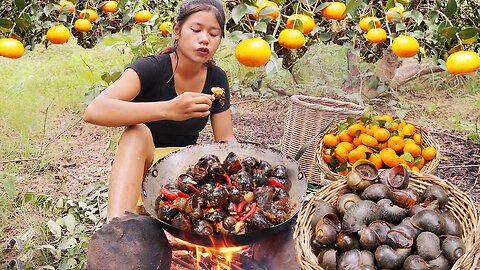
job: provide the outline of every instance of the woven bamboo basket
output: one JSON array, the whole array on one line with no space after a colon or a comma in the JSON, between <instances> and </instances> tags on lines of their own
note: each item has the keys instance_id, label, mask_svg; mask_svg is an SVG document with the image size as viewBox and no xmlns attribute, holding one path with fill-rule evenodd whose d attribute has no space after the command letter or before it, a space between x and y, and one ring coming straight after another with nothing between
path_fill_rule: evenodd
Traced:
<instances>
[{"instance_id":1,"label":"woven bamboo basket","mask_svg":"<svg viewBox=\"0 0 480 270\"><path fill-rule=\"evenodd\" d=\"M328 123L330 119L334 119L333 123L350 117L357 117L362 114L365 109L364 107L353 103L326 98L298 95L291 96L286 116L284 133L281 142L281 151L288 156L294 157L302 146L310 139L314 137ZM315 163L315 150L317 142L315 142L307 148L302 157L298 161L308 180L321 184L325 184L322 179L324 179Z\"/></svg>"},{"instance_id":2,"label":"woven bamboo basket","mask_svg":"<svg viewBox=\"0 0 480 270\"><path fill-rule=\"evenodd\" d=\"M436 150L436 155L434 159L427 161L420 171L422 173L433 173L439 165L440 161L440 153L441 151L440 146L437 140L433 138L431 134L424 128L412 122L406 121L407 122L415 125L416 130L418 130L422 137L422 147L433 146ZM330 182L330 180L340 180L345 179L345 176L339 174L333 171L326 162L322 159L322 151L324 147L323 140L319 140L316 146L315 159L315 164L319 167L320 171L324 174L327 179L326 182ZM326 133L336 134L339 133L336 126L332 128Z\"/></svg>"},{"instance_id":3,"label":"woven bamboo basket","mask_svg":"<svg viewBox=\"0 0 480 270\"><path fill-rule=\"evenodd\" d=\"M464 232L461 237L465 243L465 254L453 265L452 269L457 270L475 269L480 257L479 251L480 249L480 224L479 219L475 205L470 197L448 181L444 181L433 175L411 172L409 187L421 192L427 187L432 184L436 184L450 192L449 200L446 207L460 223ZM338 194L347 187L346 180L338 180L330 183L317 191L310 201L304 206L299 213L296 226L294 233L295 245L297 259L303 270L325 270L318 265L316 256L312 253L311 239L315 229L311 227L311 222L315 209L315 201L322 200L335 205L338 198Z\"/></svg>"}]
</instances>

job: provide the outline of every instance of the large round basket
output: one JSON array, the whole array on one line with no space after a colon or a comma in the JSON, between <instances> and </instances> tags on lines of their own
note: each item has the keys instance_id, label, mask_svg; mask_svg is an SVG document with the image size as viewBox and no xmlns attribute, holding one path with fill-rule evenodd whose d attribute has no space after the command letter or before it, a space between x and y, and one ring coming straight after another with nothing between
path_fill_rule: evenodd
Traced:
<instances>
[{"instance_id":1,"label":"large round basket","mask_svg":"<svg viewBox=\"0 0 480 270\"><path fill-rule=\"evenodd\" d=\"M326 98L298 95L291 96L286 116L284 133L281 142L281 151L288 156L294 157L302 146L310 139L314 137L332 118L334 122L340 121L349 117L357 117L362 114L365 109L364 107L353 103ZM324 184L320 171L315 164L315 152L316 142L307 148L303 155L298 161L308 180L320 184Z\"/></svg>"},{"instance_id":2,"label":"large round basket","mask_svg":"<svg viewBox=\"0 0 480 270\"><path fill-rule=\"evenodd\" d=\"M426 189L429 185L434 184L439 185L451 193L446 207L460 223L462 227L463 233L461 237L465 243L465 254L457 260L452 269L463 270L470 269L474 269L478 262L479 258L480 243L479 220L475 205L471 198L448 181L444 181L433 175L411 172L409 187L421 192ZM298 261L304 270L307 269L324 270L318 264L316 256L312 253L311 239L315 229L311 227L311 222L315 209L315 201L322 200L335 205L339 194L343 190L347 188L346 180L341 180L332 182L317 191L310 201L304 206L299 213L295 230L294 232L295 246Z\"/></svg>"},{"instance_id":3,"label":"large round basket","mask_svg":"<svg viewBox=\"0 0 480 270\"><path fill-rule=\"evenodd\" d=\"M435 158L429 161L425 162L425 165L421 168L420 173L433 173L439 165L440 161L440 153L441 151L440 146L437 140L433 138L431 134L424 128L412 122L407 121L405 122L414 124L416 128L422 136L422 147L433 146L436 150L436 154ZM316 146L315 155L315 163L327 179L326 182L329 182L329 180L340 180L345 179L345 176L339 174L333 171L326 162L322 159L322 151L324 147L323 140L319 140ZM326 133L337 134L339 133L337 127L333 127Z\"/></svg>"}]
</instances>

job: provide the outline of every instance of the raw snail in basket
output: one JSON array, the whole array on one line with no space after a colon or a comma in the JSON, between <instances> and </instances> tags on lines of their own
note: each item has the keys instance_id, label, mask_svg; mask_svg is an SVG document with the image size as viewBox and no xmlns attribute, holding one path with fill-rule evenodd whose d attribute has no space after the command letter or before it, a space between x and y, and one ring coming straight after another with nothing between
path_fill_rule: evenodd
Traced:
<instances>
[{"instance_id":1,"label":"raw snail in basket","mask_svg":"<svg viewBox=\"0 0 480 270\"><path fill-rule=\"evenodd\" d=\"M374 183L378 175L378 170L374 164L367 160L363 159L364 160L359 160L354 163L350 172L346 175L347 185L351 188L355 190L363 190Z\"/></svg>"},{"instance_id":2,"label":"raw snail in basket","mask_svg":"<svg viewBox=\"0 0 480 270\"><path fill-rule=\"evenodd\" d=\"M410 181L408 172L402 165L382 172L376 177L367 183L360 177L361 173L351 173L350 184L347 179L348 188L339 192L336 205L322 204L321 214L314 213L318 221L314 237L315 241L320 249L335 255L336 265L332 264L333 259L325 257L326 252L316 252L319 264L325 269L374 269L378 267L385 269L400 269L411 270L428 269L437 270L450 269L455 262L465 253L465 244L460 237L462 228L457 219L446 208L449 193L440 186L435 184L427 186L425 190L420 193L413 189L408 187ZM373 254L374 261L372 264L356 261L362 252ZM341 231L338 230L336 219L332 220L333 210L335 206L341 219ZM325 237L325 225L332 234L321 241L319 236ZM357 168L361 168L360 164L368 168L370 164L360 161Z\"/></svg>"}]
</instances>

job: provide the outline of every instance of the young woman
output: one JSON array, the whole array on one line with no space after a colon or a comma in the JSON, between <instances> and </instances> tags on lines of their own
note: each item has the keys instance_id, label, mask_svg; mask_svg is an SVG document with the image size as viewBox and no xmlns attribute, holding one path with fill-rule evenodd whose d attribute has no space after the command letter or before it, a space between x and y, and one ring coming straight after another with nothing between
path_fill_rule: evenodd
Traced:
<instances>
[{"instance_id":1,"label":"young woman","mask_svg":"<svg viewBox=\"0 0 480 270\"><path fill-rule=\"evenodd\" d=\"M126 126L119 142L110 178L108 197L108 220L124 215L125 211L136 212L136 204L141 188L142 179L154 160L154 147L179 147L195 144L201 131L210 117L215 141L235 140L233 132L230 108L230 98L228 81L224 71L213 64L212 58L219 46L221 39L224 35L225 18L224 7L218 0L186 0L180 5L173 29L174 47L162 49L158 55L141 58L132 63L125 71L119 79L101 93L85 110L84 120L89 123L110 127ZM222 87L225 91L225 101L223 105L213 98L211 87Z\"/></svg>"}]
</instances>

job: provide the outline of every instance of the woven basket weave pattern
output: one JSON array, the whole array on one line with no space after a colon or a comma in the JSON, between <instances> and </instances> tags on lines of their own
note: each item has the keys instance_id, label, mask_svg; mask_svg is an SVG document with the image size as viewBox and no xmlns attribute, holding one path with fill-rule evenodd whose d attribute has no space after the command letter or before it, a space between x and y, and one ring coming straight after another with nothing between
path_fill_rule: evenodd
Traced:
<instances>
[{"instance_id":1,"label":"woven basket weave pattern","mask_svg":"<svg viewBox=\"0 0 480 270\"><path fill-rule=\"evenodd\" d=\"M422 147L433 146L436 150L436 155L434 159L427 161L420 171L422 173L433 173L439 165L440 161L440 146L437 140L433 138L431 134L427 130L416 124L407 121L407 123L410 123L414 124L417 130L421 134L422 138ZM339 180L345 179L345 176L335 173L337 172L332 171L328 164L323 160L322 155L322 150L324 146L322 138L320 139L316 145L315 156L315 163L319 168L321 172L325 175L327 179L326 182L330 182L328 180ZM327 133L335 134L339 134L337 127L332 127Z\"/></svg>"},{"instance_id":2,"label":"woven basket weave pattern","mask_svg":"<svg viewBox=\"0 0 480 270\"><path fill-rule=\"evenodd\" d=\"M480 257L479 251L480 249L480 224L479 219L475 205L471 198L448 181L444 181L433 175L411 172L409 187L422 193L430 184L436 184L442 187L450 193L449 200L446 207L460 223L463 232L461 236L465 243L465 254L453 265L452 270L458 270L475 269ZM331 183L325 186L317 192L314 196L302 209L299 213L294 234L296 252L298 261L303 269L314 270L324 270L318 264L316 256L312 253L311 238L314 233L314 229L311 225L311 221L315 210L315 200L322 200L335 205L340 191L346 189L347 185L345 180L339 180Z\"/></svg>"},{"instance_id":3,"label":"woven basket weave pattern","mask_svg":"<svg viewBox=\"0 0 480 270\"><path fill-rule=\"evenodd\" d=\"M282 152L291 157L295 156L300 148L310 139L316 135L328 122L330 119L339 120L349 117L358 117L365 109L364 107L353 103L346 102L325 98L297 95L293 95L290 99L288 110L286 116L284 133L281 142L281 148ZM307 178L310 181L316 182L320 184L324 184L318 168L315 163L316 142L309 146L299 161L299 163Z\"/></svg>"}]
</instances>

